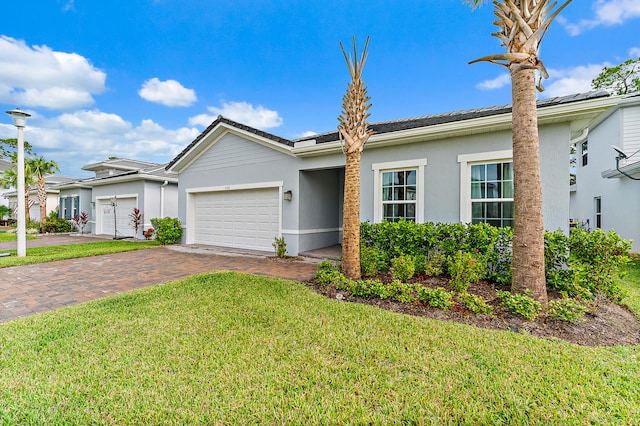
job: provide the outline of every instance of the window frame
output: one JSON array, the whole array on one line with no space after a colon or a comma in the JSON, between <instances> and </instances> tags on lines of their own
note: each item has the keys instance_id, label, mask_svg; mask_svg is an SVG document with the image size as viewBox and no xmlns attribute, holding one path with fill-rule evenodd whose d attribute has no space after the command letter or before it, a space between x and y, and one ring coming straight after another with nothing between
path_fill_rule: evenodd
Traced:
<instances>
[{"instance_id":1,"label":"window frame","mask_svg":"<svg viewBox=\"0 0 640 426\"><path fill-rule=\"evenodd\" d=\"M372 163L372 170L374 173L374 223L382 223L384 216L383 210L385 204L383 201L383 182L382 175L386 172L416 170L416 194L415 223L424 223L424 183L425 169L427 162L426 158L421 159L379 163ZM405 202L412 202L415 200L405 200Z\"/></svg>"},{"instance_id":2,"label":"window frame","mask_svg":"<svg viewBox=\"0 0 640 426\"><path fill-rule=\"evenodd\" d=\"M588 140L584 140L580 145L580 149L581 167L584 167L588 165Z\"/></svg>"},{"instance_id":3,"label":"window frame","mask_svg":"<svg viewBox=\"0 0 640 426\"><path fill-rule=\"evenodd\" d=\"M513 150L502 150L500 151L495 151L479 153L465 154L458 155L457 160L460 165L460 223L472 223L471 175L471 167L474 165L492 163L498 163L513 162ZM508 200L499 198L494 201L503 201Z\"/></svg>"},{"instance_id":4,"label":"window frame","mask_svg":"<svg viewBox=\"0 0 640 426\"><path fill-rule=\"evenodd\" d=\"M602 227L602 197L600 196L596 196L598 197L594 197L594 225L596 229L601 229Z\"/></svg>"}]
</instances>

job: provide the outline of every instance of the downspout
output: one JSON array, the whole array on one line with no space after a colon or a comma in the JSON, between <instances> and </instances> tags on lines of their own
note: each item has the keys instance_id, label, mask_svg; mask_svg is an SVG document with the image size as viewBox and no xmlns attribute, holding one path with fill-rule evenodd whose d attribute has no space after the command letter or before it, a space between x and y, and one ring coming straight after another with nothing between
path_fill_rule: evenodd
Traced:
<instances>
[{"instance_id":1,"label":"downspout","mask_svg":"<svg viewBox=\"0 0 640 426\"><path fill-rule=\"evenodd\" d=\"M165 188L168 184L169 182L165 180L163 184L161 185L160 204L160 218L164 218L164 208Z\"/></svg>"}]
</instances>

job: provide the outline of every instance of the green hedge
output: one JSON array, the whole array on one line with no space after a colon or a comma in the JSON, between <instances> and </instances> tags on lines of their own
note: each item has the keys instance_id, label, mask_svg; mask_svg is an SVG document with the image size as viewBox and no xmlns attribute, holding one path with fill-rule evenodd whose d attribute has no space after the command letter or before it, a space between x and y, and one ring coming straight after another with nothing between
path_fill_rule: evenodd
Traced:
<instances>
[{"instance_id":1,"label":"green hedge","mask_svg":"<svg viewBox=\"0 0 640 426\"><path fill-rule=\"evenodd\" d=\"M368 265L368 270L388 270L393 260L402 256L412 256L416 258L433 256L435 252L447 259L452 259L460 252L470 254L476 259L486 263L486 278L502 284L511 284L511 243L513 234L511 228L499 228L484 224L474 224L416 223L402 220L398 222L385 222L374 224L367 222L361 224L362 245L366 247L361 253L362 262ZM578 297L592 299L596 293L601 293L613 300L618 300L623 296L622 292L615 284L614 280L628 260L631 243L622 239L613 231L606 232L599 229L588 231L575 227L567 237L561 230L545 233L545 265L548 286ZM445 273L452 274L445 263Z\"/></svg>"}]
</instances>

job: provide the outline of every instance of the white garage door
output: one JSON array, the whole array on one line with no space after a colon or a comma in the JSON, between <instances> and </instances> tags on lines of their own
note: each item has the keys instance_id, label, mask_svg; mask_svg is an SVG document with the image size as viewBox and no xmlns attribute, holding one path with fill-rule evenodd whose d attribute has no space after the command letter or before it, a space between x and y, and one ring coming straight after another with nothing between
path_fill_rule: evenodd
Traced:
<instances>
[{"instance_id":1,"label":"white garage door","mask_svg":"<svg viewBox=\"0 0 640 426\"><path fill-rule=\"evenodd\" d=\"M273 250L272 242L278 235L280 222L279 211L279 188L267 188L263 189L239 190L194 194L194 220L193 227L194 243L201 244L269 251Z\"/></svg>"},{"instance_id":2,"label":"white garage door","mask_svg":"<svg viewBox=\"0 0 640 426\"><path fill-rule=\"evenodd\" d=\"M122 236L130 237L134 236L134 231L131 225L131 220L130 216L133 212L133 208L136 207L136 197L131 198L118 198L115 210L117 224L114 221L114 208L112 205L110 200L99 200L99 207L98 214L100 217L101 229L99 233L102 234ZM114 225L117 225L116 233L114 233Z\"/></svg>"}]
</instances>

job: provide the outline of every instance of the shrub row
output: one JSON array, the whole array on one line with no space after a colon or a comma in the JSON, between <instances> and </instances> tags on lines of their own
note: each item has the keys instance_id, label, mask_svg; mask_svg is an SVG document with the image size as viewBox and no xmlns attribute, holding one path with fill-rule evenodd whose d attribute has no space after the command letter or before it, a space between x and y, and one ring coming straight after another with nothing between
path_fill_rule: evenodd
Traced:
<instances>
[{"instance_id":1,"label":"shrub row","mask_svg":"<svg viewBox=\"0 0 640 426\"><path fill-rule=\"evenodd\" d=\"M448 310L456 304L474 314L493 315L493 307L481 296L468 293L464 290L458 291L448 291L443 288L428 288L419 283L405 283L396 278L388 284L376 279L351 280L345 277L330 260L320 263L316 278L323 287L333 283L338 290L346 291L352 296L366 298L388 299L403 303L411 303L419 301L428 306L444 310ZM497 295L501 305L514 314L519 315L529 320L533 320L540 315L542 308L540 303L534 300L531 294L513 294L507 291L498 290ZM549 303L548 314L553 318L575 323L582 320L589 304L581 300L565 297Z\"/></svg>"},{"instance_id":2,"label":"shrub row","mask_svg":"<svg viewBox=\"0 0 640 426\"><path fill-rule=\"evenodd\" d=\"M373 275L379 271L383 272L391 269L396 277L401 280L411 268L406 259L412 258L415 272L430 275L450 274L457 291L465 291L467 284L461 277L467 277L470 283L483 278L502 284L511 284L511 243L513 234L510 228L499 228L484 224L460 224L427 223L421 224L402 220L398 222L384 222L377 224L366 222L361 225L361 268L364 275ZM545 266L548 287L565 292L570 296L591 300L600 292L614 301L620 301L624 296L621 289L615 284L615 278L628 260L631 243L622 239L613 231L606 232L599 229L588 231L575 227L567 237L561 230L545 233Z\"/></svg>"},{"instance_id":3,"label":"shrub row","mask_svg":"<svg viewBox=\"0 0 640 426\"><path fill-rule=\"evenodd\" d=\"M511 246L512 232L510 228L499 228L484 224L469 224L455 223L451 224L437 223L428 223L418 224L414 222L401 220L397 222L385 222L374 224L367 222L361 224L361 234L362 244L376 253L377 261L389 265L392 259L405 255L430 257L451 258L459 252L474 254L476 259L483 259L485 266L485 276L492 281L505 284L510 283L511 277Z\"/></svg>"}]
</instances>

